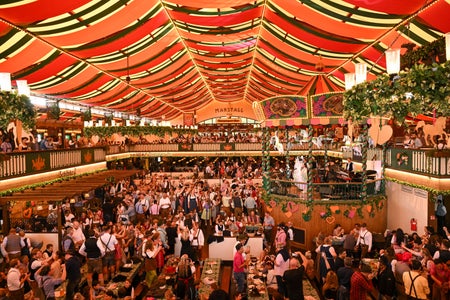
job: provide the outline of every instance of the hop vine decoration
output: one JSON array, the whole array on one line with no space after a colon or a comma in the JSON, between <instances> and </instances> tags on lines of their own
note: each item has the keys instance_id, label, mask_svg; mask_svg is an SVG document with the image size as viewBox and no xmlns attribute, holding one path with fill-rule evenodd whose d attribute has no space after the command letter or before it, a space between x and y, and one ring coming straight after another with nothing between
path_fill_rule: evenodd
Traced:
<instances>
[{"instance_id":1,"label":"hop vine decoration","mask_svg":"<svg viewBox=\"0 0 450 300\"><path fill-rule=\"evenodd\" d=\"M0 128L6 129L9 123L13 120L19 120L22 122L24 129L33 129L35 125L36 115L35 109L28 96L24 95L20 95L16 92L12 92L0 91Z\"/></svg>"},{"instance_id":2,"label":"hop vine decoration","mask_svg":"<svg viewBox=\"0 0 450 300\"><path fill-rule=\"evenodd\" d=\"M450 78L450 61L440 64L434 63L431 65L417 64L406 70L399 73L393 81L387 74L378 76L375 80L368 82L367 81L354 86L351 90L345 92L343 104L344 108L344 117L348 119L350 117L356 122L360 122L372 115L380 115L393 118L399 123L403 123L408 115L415 116L419 114L435 111L437 115L443 115L445 116L450 114L450 105L448 105L450 97L450 85L448 85Z\"/></svg>"},{"instance_id":3,"label":"hop vine decoration","mask_svg":"<svg viewBox=\"0 0 450 300\"><path fill-rule=\"evenodd\" d=\"M302 212L302 216L303 220L307 222L311 220L312 213L312 209L309 209L309 210L303 213Z\"/></svg>"},{"instance_id":4,"label":"hop vine decoration","mask_svg":"<svg viewBox=\"0 0 450 300\"><path fill-rule=\"evenodd\" d=\"M61 112L58 101L53 102L55 103L51 103L51 105L47 107L47 117L48 119L59 120L59 118L61 114Z\"/></svg>"},{"instance_id":5,"label":"hop vine decoration","mask_svg":"<svg viewBox=\"0 0 450 300\"><path fill-rule=\"evenodd\" d=\"M186 134L190 133L193 134L197 134L199 130L193 129L185 129L168 127L152 126L110 126L106 127L84 127L84 135L89 138L94 135L103 136L110 136L116 133L119 134L140 137L138 136L145 135L156 135L160 137L164 137L166 133L170 135L175 134Z\"/></svg>"},{"instance_id":6,"label":"hop vine decoration","mask_svg":"<svg viewBox=\"0 0 450 300\"><path fill-rule=\"evenodd\" d=\"M83 121L91 121L92 119L91 108L86 109L88 110L83 111L81 115L82 115Z\"/></svg>"}]
</instances>

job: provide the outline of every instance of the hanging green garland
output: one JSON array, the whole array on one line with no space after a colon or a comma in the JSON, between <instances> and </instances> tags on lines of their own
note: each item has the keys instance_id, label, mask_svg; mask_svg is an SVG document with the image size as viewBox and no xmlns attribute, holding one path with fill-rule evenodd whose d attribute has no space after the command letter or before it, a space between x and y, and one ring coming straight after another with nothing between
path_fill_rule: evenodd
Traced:
<instances>
[{"instance_id":1,"label":"hanging green garland","mask_svg":"<svg viewBox=\"0 0 450 300\"><path fill-rule=\"evenodd\" d=\"M441 190L435 189L422 185L414 184L404 181L389 177L385 177L384 179L392 182L407 186L424 190L430 193L435 194L450 195L450 190Z\"/></svg>"},{"instance_id":2,"label":"hanging green garland","mask_svg":"<svg viewBox=\"0 0 450 300\"><path fill-rule=\"evenodd\" d=\"M105 137L109 137L114 134L118 134L138 137L144 135L155 135L163 138L167 134L171 135L174 134L190 134L194 135L198 133L198 129L192 129L176 128L160 126L109 126L107 127L85 127L83 131L85 136L89 138L95 135Z\"/></svg>"},{"instance_id":3,"label":"hanging green garland","mask_svg":"<svg viewBox=\"0 0 450 300\"><path fill-rule=\"evenodd\" d=\"M362 184L363 182L362 187L361 196L363 203L365 203L367 199L367 164L368 134L368 129L367 124L363 124L362 135Z\"/></svg>"},{"instance_id":4,"label":"hanging green garland","mask_svg":"<svg viewBox=\"0 0 450 300\"><path fill-rule=\"evenodd\" d=\"M34 128L36 120L36 113L35 109L28 96L24 95L20 95L16 92L12 92L0 91L0 128L5 130L10 122L16 120L20 120L24 129L29 130Z\"/></svg>"},{"instance_id":5,"label":"hanging green garland","mask_svg":"<svg viewBox=\"0 0 450 300\"><path fill-rule=\"evenodd\" d=\"M440 64L434 63L431 65L422 64L416 65L405 71L401 71L393 82L388 74L380 75L374 80L364 82L354 86L352 89L345 92L343 104L344 108L344 118L351 118L356 122L360 122L371 116L382 116L394 118L398 123L403 123L408 115L414 116L434 111L439 116L446 116L450 114L450 86L448 83L450 79L450 61Z\"/></svg>"}]
</instances>

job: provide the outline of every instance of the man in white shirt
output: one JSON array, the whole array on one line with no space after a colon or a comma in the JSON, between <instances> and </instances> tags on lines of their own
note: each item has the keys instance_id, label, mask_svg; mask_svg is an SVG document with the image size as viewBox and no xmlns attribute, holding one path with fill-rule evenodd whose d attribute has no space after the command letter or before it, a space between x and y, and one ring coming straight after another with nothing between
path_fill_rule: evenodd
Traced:
<instances>
[{"instance_id":1,"label":"man in white shirt","mask_svg":"<svg viewBox=\"0 0 450 300\"><path fill-rule=\"evenodd\" d=\"M167 193L163 193L161 198L160 198L158 206L161 218L167 218L171 212L171 200L168 195Z\"/></svg>"},{"instance_id":2,"label":"man in white shirt","mask_svg":"<svg viewBox=\"0 0 450 300\"><path fill-rule=\"evenodd\" d=\"M204 236L203 232L199 227L199 223L194 221L193 224L192 228L190 231L190 233L191 245L194 250L195 254L195 257L197 261L201 261L201 254L202 248L204 245Z\"/></svg>"},{"instance_id":3,"label":"man in white shirt","mask_svg":"<svg viewBox=\"0 0 450 300\"><path fill-rule=\"evenodd\" d=\"M99 238L102 246L103 244L105 254L102 260L104 281L107 282L109 279L111 274L115 274L115 257L114 259L115 248L118 242L115 236L111 234L111 228L108 226L103 226L103 234Z\"/></svg>"},{"instance_id":4,"label":"man in white shirt","mask_svg":"<svg viewBox=\"0 0 450 300\"><path fill-rule=\"evenodd\" d=\"M150 207L148 199L146 199L145 194L142 192L140 192L138 198L139 196L139 198L135 205L136 214L137 218L137 222L144 223L146 218L145 215Z\"/></svg>"},{"instance_id":5,"label":"man in white shirt","mask_svg":"<svg viewBox=\"0 0 450 300\"><path fill-rule=\"evenodd\" d=\"M86 239L81 227L79 221L73 221L72 227L74 230L72 235L72 239L75 245L75 249L78 250L80 250L79 249Z\"/></svg>"},{"instance_id":6,"label":"man in white shirt","mask_svg":"<svg viewBox=\"0 0 450 300\"><path fill-rule=\"evenodd\" d=\"M19 269L20 263L20 262L17 258L13 258L9 263L11 267L7 275L7 286L9 291L9 295L10 299L23 299L24 297L24 291L23 286L25 281L28 280L28 274L24 274L23 277Z\"/></svg>"},{"instance_id":7,"label":"man in white shirt","mask_svg":"<svg viewBox=\"0 0 450 300\"><path fill-rule=\"evenodd\" d=\"M253 198L250 191L247 195L246 193L247 196L244 204L247 210L247 213L250 214L250 212L255 210L256 206L256 201L254 197Z\"/></svg>"},{"instance_id":8,"label":"man in white shirt","mask_svg":"<svg viewBox=\"0 0 450 300\"><path fill-rule=\"evenodd\" d=\"M357 240L356 247L361 246L361 258L365 258L370 251L371 251L372 245L372 233L367 230L367 226L366 223L363 223L359 232L359 237Z\"/></svg>"},{"instance_id":9,"label":"man in white shirt","mask_svg":"<svg viewBox=\"0 0 450 300\"><path fill-rule=\"evenodd\" d=\"M225 215L230 216L231 214L231 199L232 199L229 191L224 191L222 194L222 210L227 214Z\"/></svg>"}]
</instances>

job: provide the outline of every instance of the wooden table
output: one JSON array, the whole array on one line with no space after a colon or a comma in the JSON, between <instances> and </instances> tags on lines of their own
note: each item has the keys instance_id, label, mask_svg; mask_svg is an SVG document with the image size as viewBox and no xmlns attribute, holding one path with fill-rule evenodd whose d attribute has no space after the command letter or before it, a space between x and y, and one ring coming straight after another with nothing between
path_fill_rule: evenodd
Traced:
<instances>
[{"instance_id":1,"label":"wooden table","mask_svg":"<svg viewBox=\"0 0 450 300\"><path fill-rule=\"evenodd\" d=\"M177 275L175 271L177 266L179 262L179 257L173 256L168 259L162 273L158 277L157 281L151 286L147 292L147 296L156 299L164 299L165 294L167 290L171 289L173 290L177 279ZM171 269L169 272L169 267Z\"/></svg>"},{"instance_id":2,"label":"wooden table","mask_svg":"<svg viewBox=\"0 0 450 300\"><path fill-rule=\"evenodd\" d=\"M201 275L199 287L198 291L199 297L202 300L208 299L210 294L213 290L217 289L220 281L221 259L219 258L208 258L204 261L203 268Z\"/></svg>"},{"instance_id":3,"label":"wooden table","mask_svg":"<svg viewBox=\"0 0 450 300\"><path fill-rule=\"evenodd\" d=\"M303 279L303 290L305 298L305 300L312 299L321 299L318 294L317 290L314 288L309 280L310 279Z\"/></svg>"},{"instance_id":4,"label":"wooden table","mask_svg":"<svg viewBox=\"0 0 450 300\"><path fill-rule=\"evenodd\" d=\"M252 263L248 266L247 280L248 296L248 300L268 300L269 296L265 280L263 276L263 272L264 268L259 260L255 260L255 256L252 256Z\"/></svg>"},{"instance_id":5,"label":"wooden table","mask_svg":"<svg viewBox=\"0 0 450 300\"><path fill-rule=\"evenodd\" d=\"M137 263L132 265L130 271L121 271L116 274L115 278L120 275L119 279L120 278L130 279L132 281L133 279L138 273L141 268L143 263ZM125 280L114 282L114 277L106 287L108 290L112 290L117 295L119 288L123 287ZM55 290L55 296L56 300L64 300L67 282L66 280L64 283ZM82 273L82 277L79 285L80 289L88 282L85 275L87 271L87 266L86 264L81 269Z\"/></svg>"}]
</instances>

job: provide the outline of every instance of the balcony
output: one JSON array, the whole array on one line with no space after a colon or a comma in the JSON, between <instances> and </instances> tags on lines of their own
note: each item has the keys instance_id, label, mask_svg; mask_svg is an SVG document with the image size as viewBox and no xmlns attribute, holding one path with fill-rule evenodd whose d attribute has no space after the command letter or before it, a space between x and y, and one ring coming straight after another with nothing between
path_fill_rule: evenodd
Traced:
<instances>
[{"instance_id":1,"label":"balcony","mask_svg":"<svg viewBox=\"0 0 450 300\"><path fill-rule=\"evenodd\" d=\"M218 156L262 156L262 150L261 143L207 143L203 144L141 144L120 146L114 145L102 147L28 152L16 152L9 154L0 154L0 179L6 179L64 169L101 162L137 157L164 157L169 156L173 157ZM419 150L395 148L386 149L385 163L386 171L399 171L406 174L412 173L436 179L450 179L450 156L447 151L440 152L429 149ZM311 152L316 156L323 156L326 152L328 156L338 158L352 157L355 162L362 162L362 154L359 148L347 149L343 151L333 146L333 149L315 148ZM383 157L383 149L373 148L367 151L368 165L373 160L378 160ZM308 149L301 148L289 151L290 156L309 155ZM271 151L271 156L284 156L276 151Z\"/></svg>"}]
</instances>

